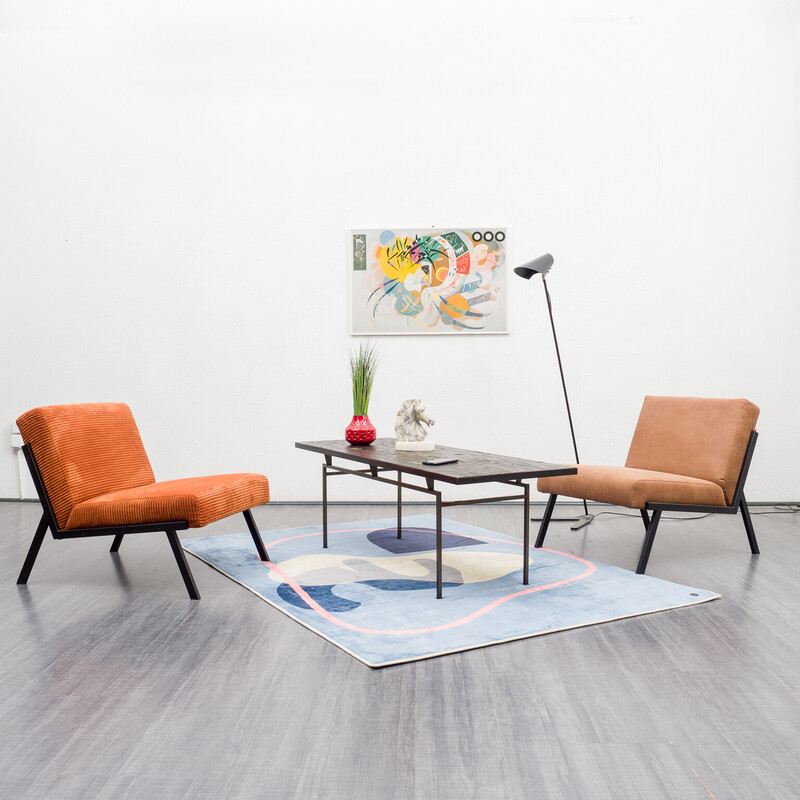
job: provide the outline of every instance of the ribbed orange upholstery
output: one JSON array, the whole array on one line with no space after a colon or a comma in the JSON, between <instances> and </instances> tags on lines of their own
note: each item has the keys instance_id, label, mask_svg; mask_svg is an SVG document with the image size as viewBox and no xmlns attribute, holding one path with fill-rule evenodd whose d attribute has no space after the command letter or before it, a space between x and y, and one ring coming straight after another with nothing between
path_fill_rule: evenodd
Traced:
<instances>
[{"instance_id":1,"label":"ribbed orange upholstery","mask_svg":"<svg viewBox=\"0 0 800 800\"><path fill-rule=\"evenodd\" d=\"M190 527L201 527L230 515L250 509L269 500L269 485L266 477L259 474L232 474L156 482L137 427L129 407L121 402L40 407L27 412L16 420L24 442L31 446L60 529L67 529L178 521L187 521Z\"/></svg>"},{"instance_id":2,"label":"ribbed orange upholstery","mask_svg":"<svg viewBox=\"0 0 800 800\"><path fill-rule=\"evenodd\" d=\"M751 433L754 429L759 413L758 407L744 399L725 399L647 396L644 401L627 459L625 467L580 465L577 475L538 479L537 488L541 492L643 509L647 503L657 503L722 506L731 504Z\"/></svg>"},{"instance_id":3,"label":"ribbed orange upholstery","mask_svg":"<svg viewBox=\"0 0 800 800\"><path fill-rule=\"evenodd\" d=\"M578 475L542 478L538 480L538 491L628 507L643 509L647 502L725 506L725 497L720 486L715 483L701 479L669 473L619 467L579 465Z\"/></svg>"},{"instance_id":4,"label":"ribbed orange upholstery","mask_svg":"<svg viewBox=\"0 0 800 800\"><path fill-rule=\"evenodd\" d=\"M18 417L17 424L24 442L31 446L49 496L59 527L64 527L74 506L90 498L110 492L154 483L154 475L130 409L124 403L96 403L38 407Z\"/></svg>"},{"instance_id":5,"label":"ribbed orange upholstery","mask_svg":"<svg viewBox=\"0 0 800 800\"><path fill-rule=\"evenodd\" d=\"M184 520L192 527L202 527L217 520L267 502L269 498L269 485L266 477L259 474L231 474L214 476L172 480L104 494L85 501L75 506L66 525L66 529Z\"/></svg>"}]
</instances>

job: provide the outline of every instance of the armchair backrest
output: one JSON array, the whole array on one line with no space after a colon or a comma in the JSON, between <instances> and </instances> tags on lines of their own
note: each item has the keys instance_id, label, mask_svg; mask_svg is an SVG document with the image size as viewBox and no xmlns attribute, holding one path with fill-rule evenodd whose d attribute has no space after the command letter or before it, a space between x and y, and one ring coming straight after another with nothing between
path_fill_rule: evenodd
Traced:
<instances>
[{"instance_id":1,"label":"armchair backrest","mask_svg":"<svg viewBox=\"0 0 800 800\"><path fill-rule=\"evenodd\" d=\"M154 475L137 427L129 407L123 403L91 403L40 407L32 409L19 417L17 422L24 444L30 445L60 529L64 528L75 504L109 492L155 483Z\"/></svg>"},{"instance_id":2,"label":"armchair backrest","mask_svg":"<svg viewBox=\"0 0 800 800\"><path fill-rule=\"evenodd\" d=\"M629 451L625 466L701 478L716 483L722 488L728 505L732 502L750 436L759 417L759 408L745 399L729 399L646 396L643 404Z\"/></svg>"}]
</instances>

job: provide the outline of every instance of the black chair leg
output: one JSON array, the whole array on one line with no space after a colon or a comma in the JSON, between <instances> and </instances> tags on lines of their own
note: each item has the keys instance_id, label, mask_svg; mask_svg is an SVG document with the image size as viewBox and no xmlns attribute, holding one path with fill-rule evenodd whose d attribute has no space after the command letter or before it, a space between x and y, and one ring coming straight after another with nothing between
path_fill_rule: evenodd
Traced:
<instances>
[{"instance_id":1,"label":"black chair leg","mask_svg":"<svg viewBox=\"0 0 800 800\"><path fill-rule=\"evenodd\" d=\"M648 513L646 509L640 509L640 511L644 524L646 531L649 527L650 523L650 518Z\"/></svg>"},{"instance_id":2,"label":"black chair leg","mask_svg":"<svg viewBox=\"0 0 800 800\"><path fill-rule=\"evenodd\" d=\"M659 509L653 511L647 530L643 547L638 565L636 571L637 574L644 574L655 537L658 525L661 517L662 511Z\"/></svg>"},{"instance_id":3,"label":"black chair leg","mask_svg":"<svg viewBox=\"0 0 800 800\"><path fill-rule=\"evenodd\" d=\"M200 596L195 583L177 534L174 530L167 530L166 534L183 579L190 598L194 600L199 600Z\"/></svg>"},{"instance_id":4,"label":"black chair leg","mask_svg":"<svg viewBox=\"0 0 800 800\"><path fill-rule=\"evenodd\" d=\"M268 553L264 545L259 531L256 525L250 509L246 509L243 513L245 519L257 550L260 559L263 563L269 561Z\"/></svg>"},{"instance_id":5,"label":"black chair leg","mask_svg":"<svg viewBox=\"0 0 800 800\"><path fill-rule=\"evenodd\" d=\"M124 536L124 534L116 534L110 548L110 552L114 553L118 552Z\"/></svg>"},{"instance_id":6,"label":"black chair leg","mask_svg":"<svg viewBox=\"0 0 800 800\"><path fill-rule=\"evenodd\" d=\"M40 548L47 530L48 524L46 519L46 515L43 515L38 526L21 571L17 580L17 584L23 585L27 583L29 577L38 554Z\"/></svg>"},{"instance_id":7,"label":"black chair leg","mask_svg":"<svg viewBox=\"0 0 800 800\"><path fill-rule=\"evenodd\" d=\"M739 508L741 512L749 542L752 554L759 554L760 552L756 538L748 506L747 505L744 496L742 496Z\"/></svg>"},{"instance_id":8,"label":"black chair leg","mask_svg":"<svg viewBox=\"0 0 800 800\"><path fill-rule=\"evenodd\" d=\"M539 549L543 546L548 528L555 506L558 495L552 493L549 497L542 519L536 541L534 547Z\"/></svg>"}]
</instances>

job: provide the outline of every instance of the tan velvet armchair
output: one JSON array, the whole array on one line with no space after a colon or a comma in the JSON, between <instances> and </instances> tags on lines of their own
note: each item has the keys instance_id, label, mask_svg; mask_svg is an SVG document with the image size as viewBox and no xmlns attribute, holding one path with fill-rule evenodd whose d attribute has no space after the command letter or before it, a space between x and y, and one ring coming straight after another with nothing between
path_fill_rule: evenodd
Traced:
<instances>
[{"instance_id":1,"label":"tan velvet armchair","mask_svg":"<svg viewBox=\"0 0 800 800\"><path fill-rule=\"evenodd\" d=\"M758 555L759 551L744 493L744 485L758 434L754 429L760 409L746 399L725 399L647 396L644 401L624 467L579 465L577 475L538 479L538 491L550 494L535 546L542 547L558 495L639 509L646 528L646 536L636 572L641 574L645 571L662 513L668 511L735 514L741 512L752 553Z\"/></svg>"}]
</instances>

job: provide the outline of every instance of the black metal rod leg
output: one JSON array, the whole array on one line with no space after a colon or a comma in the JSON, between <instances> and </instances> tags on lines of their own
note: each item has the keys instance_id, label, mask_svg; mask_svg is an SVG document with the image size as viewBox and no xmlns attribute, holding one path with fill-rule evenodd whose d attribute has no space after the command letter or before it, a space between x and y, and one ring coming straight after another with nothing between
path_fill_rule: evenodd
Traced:
<instances>
[{"instance_id":1,"label":"black metal rod leg","mask_svg":"<svg viewBox=\"0 0 800 800\"><path fill-rule=\"evenodd\" d=\"M647 530L643 547L638 565L636 571L637 574L643 574L645 571L661 517L662 511L659 509L653 511Z\"/></svg>"},{"instance_id":2,"label":"black metal rod leg","mask_svg":"<svg viewBox=\"0 0 800 800\"><path fill-rule=\"evenodd\" d=\"M269 556L253 517L251 509L248 509L242 512L247 524L257 550L260 560L264 562L269 562Z\"/></svg>"},{"instance_id":3,"label":"black metal rod leg","mask_svg":"<svg viewBox=\"0 0 800 800\"><path fill-rule=\"evenodd\" d=\"M112 544L109 551L113 553L118 552L124 537L124 534L117 534L114 538Z\"/></svg>"},{"instance_id":4,"label":"black metal rod leg","mask_svg":"<svg viewBox=\"0 0 800 800\"><path fill-rule=\"evenodd\" d=\"M400 482L402 481L402 473L398 471L397 478L398 482L397 491L397 538L402 539L402 487Z\"/></svg>"},{"instance_id":5,"label":"black metal rod leg","mask_svg":"<svg viewBox=\"0 0 800 800\"><path fill-rule=\"evenodd\" d=\"M23 585L27 583L29 577L48 527L46 516L43 514L37 528L21 571L17 580L17 584Z\"/></svg>"},{"instance_id":6,"label":"black metal rod leg","mask_svg":"<svg viewBox=\"0 0 800 800\"><path fill-rule=\"evenodd\" d=\"M523 538L524 544L523 567L523 585L529 585L529 579L530 545L530 488L529 484L524 484L524 534Z\"/></svg>"},{"instance_id":7,"label":"black metal rod leg","mask_svg":"<svg viewBox=\"0 0 800 800\"><path fill-rule=\"evenodd\" d=\"M443 572L442 565L442 516L441 493L437 491L436 496L436 573L437 591L436 595L437 599L442 599L442 576Z\"/></svg>"},{"instance_id":8,"label":"black metal rod leg","mask_svg":"<svg viewBox=\"0 0 800 800\"><path fill-rule=\"evenodd\" d=\"M328 547L327 535L328 531L327 516L327 464L322 464L322 503L323 549Z\"/></svg>"},{"instance_id":9,"label":"black metal rod leg","mask_svg":"<svg viewBox=\"0 0 800 800\"><path fill-rule=\"evenodd\" d=\"M649 527L650 523L650 517L646 509L640 509L641 516L644 523L645 529L646 531Z\"/></svg>"},{"instance_id":10,"label":"black metal rod leg","mask_svg":"<svg viewBox=\"0 0 800 800\"><path fill-rule=\"evenodd\" d=\"M190 599L199 600L200 596L195 583L177 534L174 530L167 530L166 534L186 587Z\"/></svg>"},{"instance_id":11,"label":"black metal rod leg","mask_svg":"<svg viewBox=\"0 0 800 800\"><path fill-rule=\"evenodd\" d=\"M550 522L558 495L552 493L549 497L541 522L535 546L535 548L541 548L545 540L548 527Z\"/></svg>"},{"instance_id":12,"label":"black metal rod leg","mask_svg":"<svg viewBox=\"0 0 800 800\"><path fill-rule=\"evenodd\" d=\"M741 512L748 538L752 554L759 554L760 552L750 514L749 509L746 503L744 496L742 495L739 508Z\"/></svg>"}]
</instances>

